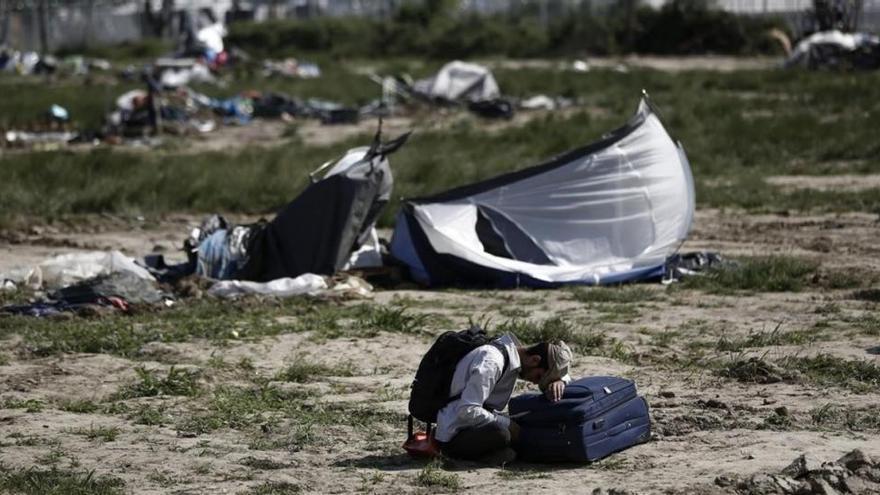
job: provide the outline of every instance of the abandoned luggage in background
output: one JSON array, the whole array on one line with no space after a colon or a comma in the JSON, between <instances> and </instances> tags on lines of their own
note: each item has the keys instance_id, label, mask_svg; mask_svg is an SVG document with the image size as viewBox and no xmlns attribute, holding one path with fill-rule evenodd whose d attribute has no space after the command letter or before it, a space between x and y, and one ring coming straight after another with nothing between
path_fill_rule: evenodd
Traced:
<instances>
[{"instance_id":1,"label":"abandoned luggage in background","mask_svg":"<svg viewBox=\"0 0 880 495\"><path fill-rule=\"evenodd\" d=\"M553 404L541 394L531 393L514 397L509 404L509 411L521 427L520 439L517 448L519 459L536 462L575 461L596 461L610 454L647 441L650 437L650 421L647 403L644 398L637 395L635 384L630 380L614 377L590 377L571 382L565 389L563 399Z\"/></svg>"}]
</instances>

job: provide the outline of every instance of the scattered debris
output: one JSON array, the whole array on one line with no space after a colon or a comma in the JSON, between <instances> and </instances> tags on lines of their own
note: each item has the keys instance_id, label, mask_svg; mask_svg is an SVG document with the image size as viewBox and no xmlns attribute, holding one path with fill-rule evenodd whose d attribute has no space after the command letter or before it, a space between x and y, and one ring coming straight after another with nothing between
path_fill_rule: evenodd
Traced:
<instances>
[{"instance_id":1,"label":"scattered debris","mask_svg":"<svg viewBox=\"0 0 880 495\"><path fill-rule=\"evenodd\" d=\"M844 69L875 70L880 68L880 37L865 33L845 33L838 30L816 32L797 43L785 62L785 67L804 67L810 69Z\"/></svg>"}]
</instances>

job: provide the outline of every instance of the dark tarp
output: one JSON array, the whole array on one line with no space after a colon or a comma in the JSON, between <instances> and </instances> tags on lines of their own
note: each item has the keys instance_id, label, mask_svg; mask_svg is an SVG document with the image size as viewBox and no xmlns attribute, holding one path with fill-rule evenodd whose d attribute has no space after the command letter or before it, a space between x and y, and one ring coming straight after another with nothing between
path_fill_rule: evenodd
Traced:
<instances>
[{"instance_id":1,"label":"dark tarp","mask_svg":"<svg viewBox=\"0 0 880 495\"><path fill-rule=\"evenodd\" d=\"M353 250L361 244L383 207L389 201L393 183L391 170L386 157L405 143L408 133L388 143L382 143L377 139L371 147L352 150L336 164L324 178L310 184L301 194L282 209L273 220L255 234L248 250L248 259L234 277L238 279L264 281L310 273L331 275L341 269L349 259Z\"/></svg>"}]
</instances>

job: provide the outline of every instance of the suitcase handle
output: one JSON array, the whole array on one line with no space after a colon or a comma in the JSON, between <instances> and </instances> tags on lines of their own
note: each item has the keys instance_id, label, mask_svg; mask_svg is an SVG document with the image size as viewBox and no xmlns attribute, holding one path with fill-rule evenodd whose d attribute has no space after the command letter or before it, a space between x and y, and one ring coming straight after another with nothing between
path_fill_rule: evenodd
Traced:
<instances>
[{"instance_id":1,"label":"suitcase handle","mask_svg":"<svg viewBox=\"0 0 880 495\"><path fill-rule=\"evenodd\" d=\"M606 437L611 437L626 431L632 427L632 421L628 421L618 425L613 428L609 429L606 433Z\"/></svg>"}]
</instances>

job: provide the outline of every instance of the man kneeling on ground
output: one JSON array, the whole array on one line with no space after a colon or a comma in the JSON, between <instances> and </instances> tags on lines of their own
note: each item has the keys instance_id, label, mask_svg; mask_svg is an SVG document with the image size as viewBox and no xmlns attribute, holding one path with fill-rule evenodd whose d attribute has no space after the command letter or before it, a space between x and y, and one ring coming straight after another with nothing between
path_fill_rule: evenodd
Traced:
<instances>
[{"instance_id":1,"label":"man kneeling on ground","mask_svg":"<svg viewBox=\"0 0 880 495\"><path fill-rule=\"evenodd\" d=\"M443 453L450 457L471 460L477 460L496 465L513 461L516 455L510 446L518 441L519 425L512 419L498 412L504 409L511 398L517 377L540 386L548 399L555 402L561 398L566 383L570 381L568 373L572 355L568 346L562 341L538 343L529 347L523 346L514 335L508 333L489 344L475 348L462 358L456 367L450 389L450 398L455 398L438 412L435 437Z\"/></svg>"}]
</instances>

